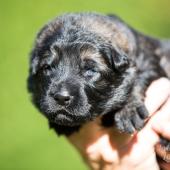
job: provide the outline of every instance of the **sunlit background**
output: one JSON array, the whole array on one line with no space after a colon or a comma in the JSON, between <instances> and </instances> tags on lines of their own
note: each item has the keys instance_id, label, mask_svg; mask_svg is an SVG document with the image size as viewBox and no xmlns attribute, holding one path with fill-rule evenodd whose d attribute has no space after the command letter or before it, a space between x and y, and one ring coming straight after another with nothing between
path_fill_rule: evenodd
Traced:
<instances>
[{"instance_id":1,"label":"sunlit background","mask_svg":"<svg viewBox=\"0 0 170 170\"><path fill-rule=\"evenodd\" d=\"M26 81L28 73L28 56L33 43L34 38L37 32L44 23L58 15L67 12L89 11L93 11L105 13L114 13L118 15L135 28L147 34L157 37L166 38L170 37L170 0L85 0L0 0L0 170L4 170L8 169L13 170L83 170L87 169L77 152L74 149L67 141L64 137L57 137L53 131L49 129L46 119L33 107L26 89Z\"/></svg>"}]
</instances>

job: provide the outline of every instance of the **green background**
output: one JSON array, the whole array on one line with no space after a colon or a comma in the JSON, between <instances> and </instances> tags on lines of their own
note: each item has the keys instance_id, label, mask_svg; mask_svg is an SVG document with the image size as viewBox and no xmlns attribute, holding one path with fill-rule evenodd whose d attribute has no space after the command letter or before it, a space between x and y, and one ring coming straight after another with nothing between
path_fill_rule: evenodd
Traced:
<instances>
[{"instance_id":1,"label":"green background","mask_svg":"<svg viewBox=\"0 0 170 170\"><path fill-rule=\"evenodd\" d=\"M87 169L80 157L71 145L66 141L64 137L57 137L53 131L49 130L46 119L41 115L37 111L31 104L29 96L26 89L26 80L28 73L28 60L29 52L32 46L35 35L42 25L50 19L65 12L84 11L95 11L105 13L114 13L120 16L128 23L139 30L153 36L166 38L170 37L170 0L83 0L20 0L0 0L0 170L10 169L15 170L26 170L68 170L72 169L77 170L83 170Z\"/></svg>"}]
</instances>

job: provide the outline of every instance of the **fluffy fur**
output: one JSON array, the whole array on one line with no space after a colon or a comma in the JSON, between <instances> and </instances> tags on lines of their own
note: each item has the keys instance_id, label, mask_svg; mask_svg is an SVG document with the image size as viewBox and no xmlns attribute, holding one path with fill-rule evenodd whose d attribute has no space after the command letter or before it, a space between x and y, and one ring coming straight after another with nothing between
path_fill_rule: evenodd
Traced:
<instances>
[{"instance_id":1,"label":"fluffy fur","mask_svg":"<svg viewBox=\"0 0 170 170\"><path fill-rule=\"evenodd\" d=\"M143 102L144 93L149 84L154 80L164 76L170 78L170 42L156 39L143 35L125 24L122 20L113 15L102 15L94 13L77 13L75 14L66 14L58 17L44 26L38 34L31 54L29 75L28 82L28 87L29 91L32 95L33 102L38 109L48 118L50 126L59 134L69 135L76 131L86 122L92 120L98 116L102 116L102 122L103 126L112 126L114 123L120 131L132 133L136 130L140 130L144 125L144 121L148 114Z\"/></svg>"}]
</instances>

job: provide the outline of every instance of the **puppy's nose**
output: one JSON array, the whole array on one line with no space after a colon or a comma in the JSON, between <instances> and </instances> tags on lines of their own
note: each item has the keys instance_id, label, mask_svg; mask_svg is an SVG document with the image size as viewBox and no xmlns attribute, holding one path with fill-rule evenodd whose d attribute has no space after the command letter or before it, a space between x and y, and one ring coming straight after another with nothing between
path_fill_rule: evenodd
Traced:
<instances>
[{"instance_id":1,"label":"puppy's nose","mask_svg":"<svg viewBox=\"0 0 170 170\"><path fill-rule=\"evenodd\" d=\"M64 92L57 93L54 95L54 99L56 100L59 105L66 106L70 104L72 98L73 97L69 95L67 91L62 91Z\"/></svg>"}]
</instances>

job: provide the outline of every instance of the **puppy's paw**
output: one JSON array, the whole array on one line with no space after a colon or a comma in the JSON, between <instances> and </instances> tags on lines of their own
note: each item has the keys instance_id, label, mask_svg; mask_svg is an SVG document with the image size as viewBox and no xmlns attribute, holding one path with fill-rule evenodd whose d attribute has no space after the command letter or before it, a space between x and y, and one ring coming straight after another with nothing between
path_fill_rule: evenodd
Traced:
<instances>
[{"instance_id":1,"label":"puppy's paw","mask_svg":"<svg viewBox=\"0 0 170 170\"><path fill-rule=\"evenodd\" d=\"M116 126L121 132L129 133L131 134L135 132L137 129L137 131L143 128L145 121L145 120L148 116L148 112L145 107L143 103L142 102L138 103L137 102L133 103L129 103L125 105L123 109L121 109L121 111L116 113L114 118Z\"/></svg>"}]
</instances>

